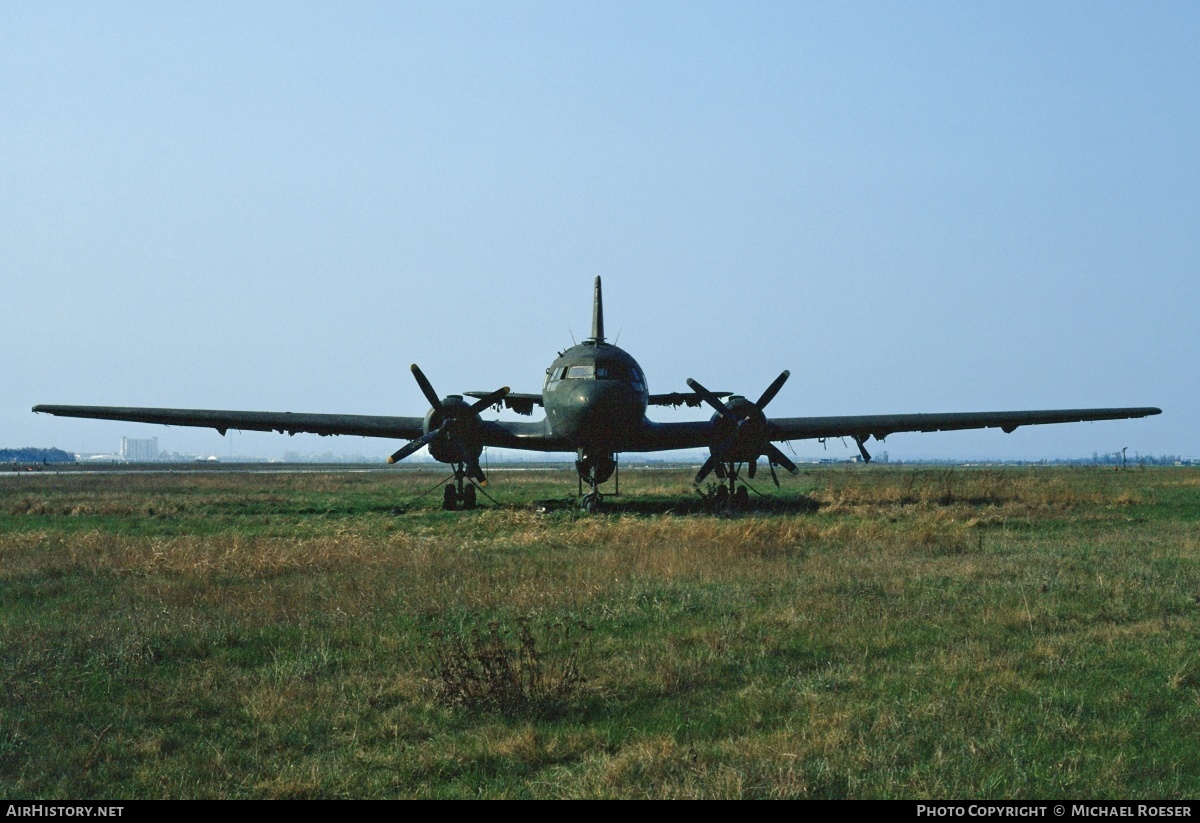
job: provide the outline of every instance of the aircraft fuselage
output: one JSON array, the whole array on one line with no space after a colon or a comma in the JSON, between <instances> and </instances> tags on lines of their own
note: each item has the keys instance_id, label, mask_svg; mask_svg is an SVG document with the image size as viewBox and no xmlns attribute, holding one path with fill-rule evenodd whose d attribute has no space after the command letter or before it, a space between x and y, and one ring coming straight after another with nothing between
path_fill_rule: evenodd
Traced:
<instances>
[{"instance_id":1,"label":"aircraft fuselage","mask_svg":"<svg viewBox=\"0 0 1200 823\"><path fill-rule=\"evenodd\" d=\"M548 428L555 438L560 438L578 449L617 451L631 450L640 439L649 397L647 385L643 371L631 355L614 345L591 339L562 352L547 370L542 393Z\"/></svg>"}]
</instances>

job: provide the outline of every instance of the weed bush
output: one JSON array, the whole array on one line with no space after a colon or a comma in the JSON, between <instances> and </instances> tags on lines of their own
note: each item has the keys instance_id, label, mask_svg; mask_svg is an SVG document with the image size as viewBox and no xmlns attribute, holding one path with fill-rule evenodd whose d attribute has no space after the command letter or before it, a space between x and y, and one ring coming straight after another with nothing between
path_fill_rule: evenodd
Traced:
<instances>
[{"instance_id":1,"label":"weed bush","mask_svg":"<svg viewBox=\"0 0 1200 823\"><path fill-rule=\"evenodd\" d=\"M519 618L512 629L495 620L488 622L484 630L476 627L456 632L433 631L430 652L440 700L446 705L470 710L497 711L506 715L530 715L544 717L561 714L584 681L580 658L592 628L578 620L547 621L541 625L541 640L535 635L528 618Z\"/></svg>"}]
</instances>

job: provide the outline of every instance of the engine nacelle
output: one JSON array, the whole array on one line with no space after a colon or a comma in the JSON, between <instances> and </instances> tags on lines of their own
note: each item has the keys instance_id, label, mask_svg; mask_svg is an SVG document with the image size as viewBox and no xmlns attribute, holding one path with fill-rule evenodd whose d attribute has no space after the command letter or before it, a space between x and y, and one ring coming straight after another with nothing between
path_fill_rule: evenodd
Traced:
<instances>
[{"instance_id":1,"label":"engine nacelle","mask_svg":"<svg viewBox=\"0 0 1200 823\"><path fill-rule=\"evenodd\" d=\"M464 460L463 450L467 451L471 457L477 460L482 453L481 418L477 413L471 411L469 406L461 395L449 395L441 400L443 411L431 407L424 418L423 429L425 435L437 429L449 420L449 424L443 436L435 439L428 444L428 452L435 460L445 463L458 463Z\"/></svg>"},{"instance_id":2,"label":"engine nacelle","mask_svg":"<svg viewBox=\"0 0 1200 823\"><path fill-rule=\"evenodd\" d=\"M709 452L719 460L727 462L752 462L764 453L764 445L766 441L766 418L764 412L756 405L741 395L732 395L725 402L725 406L737 421L732 421L720 414L714 414L711 420L718 433L717 442Z\"/></svg>"}]
</instances>

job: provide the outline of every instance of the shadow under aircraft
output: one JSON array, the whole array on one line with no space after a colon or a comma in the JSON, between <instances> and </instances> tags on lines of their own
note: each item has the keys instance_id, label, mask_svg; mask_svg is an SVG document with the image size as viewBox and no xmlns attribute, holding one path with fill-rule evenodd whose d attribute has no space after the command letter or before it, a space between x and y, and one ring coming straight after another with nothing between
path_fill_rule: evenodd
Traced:
<instances>
[{"instance_id":1,"label":"shadow under aircraft","mask_svg":"<svg viewBox=\"0 0 1200 823\"><path fill-rule=\"evenodd\" d=\"M487 485L479 460L485 446L544 452L575 452L580 485L580 507L595 512L603 502L600 486L614 474L619 453L708 448L709 456L694 478L698 484L713 472L722 481L717 490L721 503L743 504L748 496L741 472L753 479L762 458L778 487L777 467L796 475L797 467L775 444L782 441L851 437L865 462L871 460L865 443L899 432L930 432L998 427L1009 434L1020 426L1147 417L1161 413L1159 408L1141 407L809 417L768 417L765 410L790 376L786 369L754 400L725 391L713 392L689 377L690 392L651 394L642 369L630 354L605 340L601 279L595 279L591 337L564 351L548 366L541 393L516 393L507 389L440 396L416 363L410 368L430 407L424 416L403 417L277 412L58 405L36 405L32 411L63 416L213 428L224 435L228 429L377 437L410 441L388 458L393 464L426 447L433 458L452 467L455 483L444 486L443 507L449 510L476 507L476 485ZM706 403L714 412L708 420L684 422L654 422L645 415L649 406L698 406ZM481 413L500 404L529 417L537 406L544 408L544 419L532 421L483 420Z\"/></svg>"}]
</instances>

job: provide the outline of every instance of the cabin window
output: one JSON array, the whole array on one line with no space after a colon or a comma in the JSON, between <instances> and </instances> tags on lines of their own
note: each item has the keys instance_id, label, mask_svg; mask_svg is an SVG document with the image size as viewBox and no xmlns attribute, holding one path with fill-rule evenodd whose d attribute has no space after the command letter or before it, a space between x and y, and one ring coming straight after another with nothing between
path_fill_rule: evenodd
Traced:
<instances>
[{"instance_id":1,"label":"cabin window","mask_svg":"<svg viewBox=\"0 0 1200 823\"><path fill-rule=\"evenodd\" d=\"M576 365L567 368L565 377L568 379L593 379L595 376L595 365Z\"/></svg>"}]
</instances>

